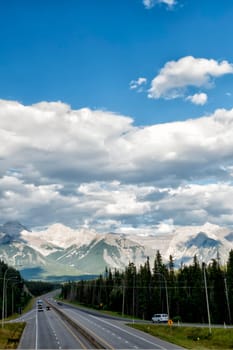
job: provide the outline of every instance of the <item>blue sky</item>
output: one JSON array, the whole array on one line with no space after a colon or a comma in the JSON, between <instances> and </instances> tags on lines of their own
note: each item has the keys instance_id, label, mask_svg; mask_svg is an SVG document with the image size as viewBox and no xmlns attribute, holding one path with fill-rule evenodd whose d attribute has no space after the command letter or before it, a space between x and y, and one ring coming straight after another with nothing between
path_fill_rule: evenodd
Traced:
<instances>
[{"instance_id":1,"label":"blue sky","mask_svg":"<svg viewBox=\"0 0 233 350\"><path fill-rule=\"evenodd\" d=\"M0 132L2 143L0 150L1 167L0 174L0 222L16 219L30 226L49 225L58 221L75 227L82 225L102 231L124 231L148 233L172 229L173 225L201 225L209 222L220 225L233 225L232 187L233 161L233 51L232 42L233 3L228 0L59 0L10 0L0 2Z\"/></svg>"},{"instance_id":2,"label":"blue sky","mask_svg":"<svg viewBox=\"0 0 233 350\"><path fill-rule=\"evenodd\" d=\"M233 98L228 95L232 90L232 76L227 75L214 79L215 88L207 89L208 101L205 105L195 105L180 98L175 100L149 99L146 92L150 87L150 82L167 62L189 56L208 59L233 61L231 44L233 7L232 2L227 0L215 1L196 1L180 0L170 7L164 3L159 3L147 9L141 0L110 0L28 1L16 1L2 2L1 6L0 37L1 41L0 72L0 98L18 100L25 104L35 103L39 101L64 101L74 108L89 107L95 109L105 109L131 116L137 125L151 124L199 116L203 113L209 113L219 107L231 107ZM129 89L129 82L144 76L147 80L141 93ZM194 88L193 93L200 92L202 88Z\"/></svg>"}]
</instances>

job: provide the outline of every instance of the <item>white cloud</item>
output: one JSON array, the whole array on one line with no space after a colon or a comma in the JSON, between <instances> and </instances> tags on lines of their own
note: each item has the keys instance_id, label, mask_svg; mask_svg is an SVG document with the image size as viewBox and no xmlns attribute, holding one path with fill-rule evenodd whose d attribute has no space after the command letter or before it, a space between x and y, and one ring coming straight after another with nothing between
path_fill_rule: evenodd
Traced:
<instances>
[{"instance_id":1,"label":"white cloud","mask_svg":"<svg viewBox=\"0 0 233 350\"><path fill-rule=\"evenodd\" d=\"M137 91L141 92L142 90L142 85L146 84L147 80L146 78L140 77L136 80L132 80L129 85L130 85L130 89L133 90L137 89Z\"/></svg>"},{"instance_id":2,"label":"white cloud","mask_svg":"<svg viewBox=\"0 0 233 350\"><path fill-rule=\"evenodd\" d=\"M155 3L155 0L143 0L143 6L144 4L145 8L150 9L153 7L154 7Z\"/></svg>"},{"instance_id":3,"label":"white cloud","mask_svg":"<svg viewBox=\"0 0 233 350\"><path fill-rule=\"evenodd\" d=\"M60 205L65 206L64 200L62 204L60 200L61 199L60 192L63 186L56 184L44 185L27 184L22 180L17 178L13 176L3 176L0 180L0 204L1 218L4 220L11 220L15 218L19 220L24 220L28 222L36 223L38 219L41 220L40 216L36 217L37 216L33 217L33 212L37 207L42 215L43 211L49 213L48 218L46 214L45 217L47 223L52 212ZM41 224L43 222L37 222Z\"/></svg>"},{"instance_id":4,"label":"white cloud","mask_svg":"<svg viewBox=\"0 0 233 350\"><path fill-rule=\"evenodd\" d=\"M177 2L174 0L143 0L143 5L144 5L146 9L150 9L154 7L155 5L160 3L163 4L167 5L170 8L174 6Z\"/></svg>"},{"instance_id":5,"label":"white cloud","mask_svg":"<svg viewBox=\"0 0 233 350\"><path fill-rule=\"evenodd\" d=\"M174 0L158 0L159 3L165 4L169 6L170 7L174 6L177 2Z\"/></svg>"},{"instance_id":6,"label":"white cloud","mask_svg":"<svg viewBox=\"0 0 233 350\"><path fill-rule=\"evenodd\" d=\"M233 206L230 199L233 194L233 186L230 184L217 183L204 185L191 184L186 186L181 186L176 189L168 189L168 195L163 198L160 202L160 210L164 212L167 216L172 215L174 221L179 224L182 224L186 221L190 225L204 224L206 222L211 222L216 224L225 225L230 223L232 226L233 220Z\"/></svg>"},{"instance_id":7,"label":"white cloud","mask_svg":"<svg viewBox=\"0 0 233 350\"><path fill-rule=\"evenodd\" d=\"M170 218L170 219L165 220L160 222L157 227L157 233L164 235L165 234L173 232L174 228L174 220Z\"/></svg>"},{"instance_id":8,"label":"white cloud","mask_svg":"<svg viewBox=\"0 0 233 350\"><path fill-rule=\"evenodd\" d=\"M212 59L199 58L195 58L191 56L188 56L181 58L177 61L168 61L156 77L152 80L149 92L148 97L156 99L160 98L171 99L183 96L186 88L190 86L197 87L210 87L213 82L213 78L219 77L226 74L233 74L233 65L225 61L218 62Z\"/></svg>"},{"instance_id":9,"label":"white cloud","mask_svg":"<svg viewBox=\"0 0 233 350\"><path fill-rule=\"evenodd\" d=\"M59 221L74 226L80 224L108 228L126 226L142 227L148 232L148 226L166 230L166 220L173 219L175 225L189 222L202 223L206 221L218 223L233 223L233 210L231 198L233 194L232 180L233 158L233 110L218 109L211 115L184 121L140 127L135 127L131 118L105 111L93 111L89 109L72 110L69 106L60 102L43 102L28 107L14 101L2 101L0 103L0 133L1 137L0 152L1 163L0 174L0 221L18 219L36 226ZM156 226L159 222L163 223L160 227Z\"/></svg>"},{"instance_id":10,"label":"white cloud","mask_svg":"<svg viewBox=\"0 0 233 350\"><path fill-rule=\"evenodd\" d=\"M202 105L206 104L206 103L208 99L208 97L206 93L198 93L191 96L188 96L186 99L190 101L194 104L198 105Z\"/></svg>"},{"instance_id":11,"label":"white cloud","mask_svg":"<svg viewBox=\"0 0 233 350\"><path fill-rule=\"evenodd\" d=\"M103 180L111 181L116 179L120 181L143 181L143 179L152 179L157 182L166 175L169 182L172 176L175 182L190 176L187 167L206 160L206 168L213 161L218 161L218 157L214 152L221 153L223 162L232 156L233 140L232 130L233 116L233 110L218 110L211 116L197 119L138 128L132 125L132 119L104 111L92 111L88 109L72 110L65 105L52 103L37 104L33 106L13 105L8 101L0 103L0 132L2 136L0 148L1 166L0 175L11 174L12 170L25 181L44 185L51 182L68 183L74 180L78 183L89 181ZM191 173L198 174L203 173L203 166L195 166L195 170ZM176 167L181 170L174 176Z\"/></svg>"},{"instance_id":12,"label":"white cloud","mask_svg":"<svg viewBox=\"0 0 233 350\"><path fill-rule=\"evenodd\" d=\"M148 186L126 185L122 184L118 181L114 181L110 183L99 183L83 184L79 187L78 192L84 194L86 198L89 198L94 204L100 203L99 208L96 213L97 216L108 216L110 215L114 217L117 216L142 215L146 212L150 210L150 206L148 201L143 198L153 191L153 187ZM89 201L88 204L89 207Z\"/></svg>"}]
</instances>

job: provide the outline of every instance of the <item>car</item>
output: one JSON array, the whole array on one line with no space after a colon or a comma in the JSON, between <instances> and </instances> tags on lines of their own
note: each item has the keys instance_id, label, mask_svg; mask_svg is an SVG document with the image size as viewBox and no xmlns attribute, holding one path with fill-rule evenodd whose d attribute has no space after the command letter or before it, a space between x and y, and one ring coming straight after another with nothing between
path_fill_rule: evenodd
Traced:
<instances>
[{"instance_id":1,"label":"car","mask_svg":"<svg viewBox=\"0 0 233 350\"><path fill-rule=\"evenodd\" d=\"M50 310L50 306L48 304L46 307L46 310Z\"/></svg>"},{"instance_id":2,"label":"car","mask_svg":"<svg viewBox=\"0 0 233 350\"><path fill-rule=\"evenodd\" d=\"M37 307L38 311L38 312L43 311L43 306L40 304L38 304L38 309Z\"/></svg>"},{"instance_id":3,"label":"car","mask_svg":"<svg viewBox=\"0 0 233 350\"><path fill-rule=\"evenodd\" d=\"M167 323L168 321L168 314L154 314L152 318L152 322L155 323Z\"/></svg>"}]
</instances>

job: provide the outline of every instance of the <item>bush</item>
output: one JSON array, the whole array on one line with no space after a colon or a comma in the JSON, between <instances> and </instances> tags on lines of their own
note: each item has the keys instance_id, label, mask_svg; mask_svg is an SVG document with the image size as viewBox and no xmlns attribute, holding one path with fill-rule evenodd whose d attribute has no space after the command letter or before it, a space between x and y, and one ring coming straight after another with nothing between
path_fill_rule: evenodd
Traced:
<instances>
[{"instance_id":1,"label":"bush","mask_svg":"<svg viewBox=\"0 0 233 350\"><path fill-rule=\"evenodd\" d=\"M177 316L179 315L175 316L172 318L173 322L181 322L181 316Z\"/></svg>"}]
</instances>

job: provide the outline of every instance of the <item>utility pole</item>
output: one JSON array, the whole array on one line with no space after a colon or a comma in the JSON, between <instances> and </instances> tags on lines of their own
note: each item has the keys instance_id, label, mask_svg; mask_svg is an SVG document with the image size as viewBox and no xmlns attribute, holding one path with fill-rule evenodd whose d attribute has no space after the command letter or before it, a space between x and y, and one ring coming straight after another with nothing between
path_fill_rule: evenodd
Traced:
<instances>
[{"instance_id":1,"label":"utility pole","mask_svg":"<svg viewBox=\"0 0 233 350\"><path fill-rule=\"evenodd\" d=\"M161 276L164 280L165 285L166 299L166 303L167 309L168 319L170 319L169 305L168 294L167 281L165 277L162 273L157 272L154 274Z\"/></svg>"},{"instance_id":2,"label":"utility pole","mask_svg":"<svg viewBox=\"0 0 233 350\"><path fill-rule=\"evenodd\" d=\"M125 300L125 281L123 281L123 284L122 289L123 287L122 296L122 318L124 316L124 312Z\"/></svg>"},{"instance_id":3,"label":"utility pole","mask_svg":"<svg viewBox=\"0 0 233 350\"><path fill-rule=\"evenodd\" d=\"M9 266L5 271L4 273L3 280L3 288L2 303L2 329L4 326L5 310L5 306L6 290L5 292L6 286L6 277L7 273L10 268Z\"/></svg>"},{"instance_id":4,"label":"utility pole","mask_svg":"<svg viewBox=\"0 0 233 350\"><path fill-rule=\"evenodd\" d=\"M229 322L230 324L232 323L231 320L231 314L229 302L228 290L226 277L224 277L224 282L225 290L227 305L229 318Z\"/></svg>"},{"instance_id":5,"label":"utility pole","mask_svg":"<svg viewBox=\"0 0 233 350\"><path fill-rule=\"evenodd\" d=\"M135 289L134 291L135 287L135 272L134 270L133 279L133 324L134 322L134 316L135 302Z\"/></svg>"},{"instance_id":6,"label":"utility pole","mask_svg":"<svg viewBox=\"0 0 233 350\"><path fill-rule=\"evenodd\" d=\"M203 263L203 270L204 276L205 292L206 296L207 312L208 316L209 330L210 335L211 333L211 321L210 316L209 303L208 294L207 285L206 274L206 270L205 263Z\"/></svg>"}]
</instances>

